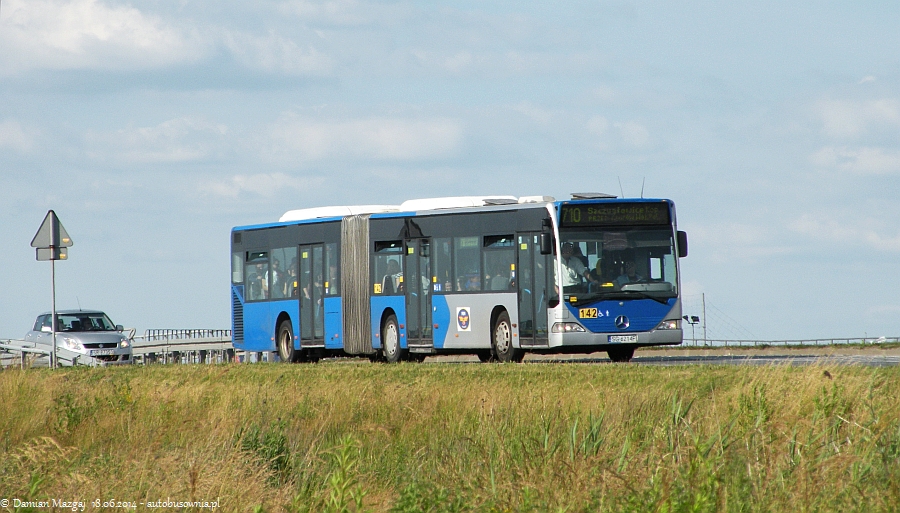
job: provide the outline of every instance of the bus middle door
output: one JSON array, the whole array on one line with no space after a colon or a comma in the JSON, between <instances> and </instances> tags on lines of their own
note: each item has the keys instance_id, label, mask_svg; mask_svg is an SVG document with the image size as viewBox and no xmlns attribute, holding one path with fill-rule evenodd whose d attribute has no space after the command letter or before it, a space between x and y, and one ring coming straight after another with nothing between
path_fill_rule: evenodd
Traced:
<instances>
[{"instance_id":1,"label":"bus middle door","mask_svg":"<svg viewBox=\"0 0 900 513\"><path fill-rule=\"evenodd\" d=\"M540 254L540 235L537 231L517 234L517 280L519 317L519 327L520 343L522 347L548 347L548 339L547 286L552 260L546 256Z\"/></svg>"},{"instance_id":2,"label":"bus middle door","mask_svg":"<svg viewBox=\"0 0 900 513\"><path fill-rule=\"evenodd\" d=\"M324 279L325 273L323 256L324 252L323 244L300 246L299 294L300 302L300 315L299 319L301 348L324 347Z\"/></svg>"},{"instance_id":3,"label":"bus middle door","mask_svg":"<svg viewBox=\"0 0 900 513\"><path fill-rule=\"evenodd\" d=\"M409 351L412 355L418 354L422 357L433 352L432 307L431 293L433 288L431 274L431 239L410 239L406 241L405 262L405 272L406 324L407 340Z\"/></svg>"}]
</instances>

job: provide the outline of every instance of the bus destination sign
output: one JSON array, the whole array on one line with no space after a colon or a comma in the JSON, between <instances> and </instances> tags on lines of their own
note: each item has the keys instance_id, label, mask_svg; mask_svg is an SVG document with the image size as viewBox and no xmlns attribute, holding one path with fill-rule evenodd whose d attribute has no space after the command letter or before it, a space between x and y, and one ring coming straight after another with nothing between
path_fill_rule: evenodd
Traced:
<instances>
[{"instance_id":1,"label":"bus destination sign","mask_svg":"<svg viewBox=\"0 0 900 513\"><path fill-rule=\"evenodd\" d=\"M560 226L568 228L616 225L665 225L670 224L670 214L668 202L657 202L623 203L593 204L566 204L561 206L561 217Z\"/></svg>"}]
</instances>

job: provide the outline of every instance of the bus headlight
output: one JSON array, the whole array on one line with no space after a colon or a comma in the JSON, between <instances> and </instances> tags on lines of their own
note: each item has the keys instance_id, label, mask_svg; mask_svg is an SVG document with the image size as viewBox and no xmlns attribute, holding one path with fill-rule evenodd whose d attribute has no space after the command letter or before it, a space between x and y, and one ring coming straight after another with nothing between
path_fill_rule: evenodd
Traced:
<instances>
[{"instance_id":1,"label":"bus headlight","mask_svg":"<svg viewBox=\"0 0 900 513\"><path fill-rule=\"evenodd\" d=\"M679 329L680 325L679 320L663 320L656 328L656 330L672 330Z\"/></svg>"},{"instance_id":2,"label":"bus headlight","mask_svg":"<svg viewBox=\"0 0 900 513\"><path fill-rule=\"evenodd\" d=\"M555 333L586 332L584 327L577 323L565 322L567 323L555 323L552 327L552 332Z\"/></svg>"}]
</instances>

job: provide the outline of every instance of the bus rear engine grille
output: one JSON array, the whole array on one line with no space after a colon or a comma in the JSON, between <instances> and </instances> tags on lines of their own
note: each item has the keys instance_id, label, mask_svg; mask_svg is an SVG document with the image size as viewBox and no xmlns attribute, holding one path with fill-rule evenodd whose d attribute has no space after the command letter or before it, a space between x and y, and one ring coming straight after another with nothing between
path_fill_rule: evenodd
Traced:
<instances>
[{"instance_id":1,"label":"bus rear engine grille","mask_svg":"<svg viewBox=\"0 0 900 513\"><path fill-rule=\"evenodd\" d=\"M233 307L233 341L243 341L244 337L243 305L236 293L232 291Z\"/></svg>"}]
</instances>

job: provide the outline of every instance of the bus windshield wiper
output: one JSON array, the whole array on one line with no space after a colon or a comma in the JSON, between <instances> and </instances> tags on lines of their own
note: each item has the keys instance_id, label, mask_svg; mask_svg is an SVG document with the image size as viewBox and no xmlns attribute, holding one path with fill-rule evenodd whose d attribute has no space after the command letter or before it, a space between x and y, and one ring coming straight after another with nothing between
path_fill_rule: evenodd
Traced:
<instances>
[{"instance_id":1,"label":"bus windshield wiper","mask_svg":"<svg viewBox=\"0 0 900 513\"><path fill-rule=\"evenodd\" d=\"M655 296L639 291L614 291L604 292L599 292L575 295L575 300L569 300L570 304L577 305L598 300L633 299L637 296L641 298L654 300L663 304L667 304L668 299L675 296Z\"/></svg>"}]
</instances>

